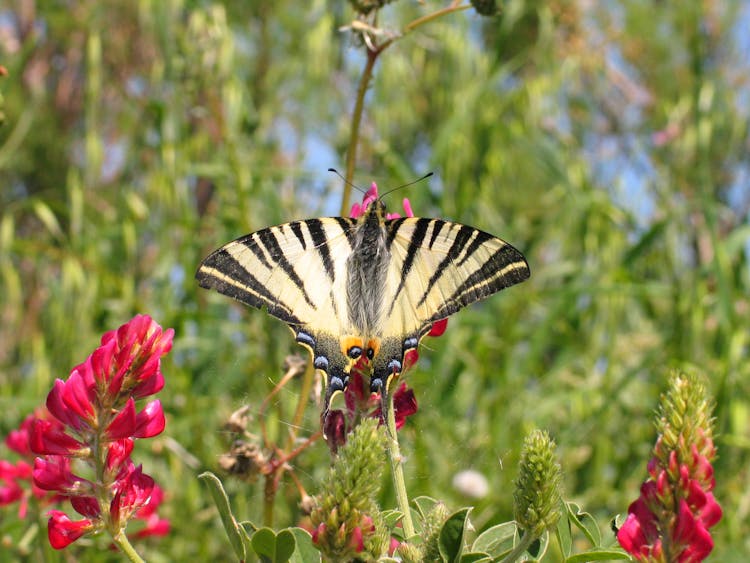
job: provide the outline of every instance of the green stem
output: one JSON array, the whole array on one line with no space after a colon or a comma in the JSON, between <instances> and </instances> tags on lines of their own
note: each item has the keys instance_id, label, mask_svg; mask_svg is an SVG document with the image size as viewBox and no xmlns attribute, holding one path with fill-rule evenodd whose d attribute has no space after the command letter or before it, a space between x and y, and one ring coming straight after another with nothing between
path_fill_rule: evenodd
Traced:
<instances>
[{"instance_id":1,"label":"green stem","mask_svg":"<svg viewBox=\"0 0 750 563\"><path fill-rule=\"evenodd\" d=\"M471 3L461 4L460 0L455 0L446 7L416 19L406 25L400 35L389 39L379 45L367 48L367 61L359 83L355 105L352 116L352 125L349 138L346 162L345 183L340 214L344 216L349 212L349 201L351 193L351 182L353 181L359 138L361 120L364 108L364 100L373 72L374 66L379 55L397 40L402 38L410 32L419 27L443 16L470 8Z\"/></svg>"},{"instance_id":2,"label":"green stem","mask_svg":"<svg viewBox=\"0 0 750 563\"><path fill-rule=\"evenodd\" d=\"M144 563L144 560L140 557L131 544L124 533L122 531L113 537L113 541L118 547L128 558L131 562L136 563Z\"/></svg>"},{"instance_id":3,"label":"green stem","mask_svg":"<svg viewBox=\"0 0 750 563\"><path fill-rule=\"evenodd\" d=\"M277 468L277 470L265 476L263 508L263 525L269 527L273 527L274 519L274 507L277 488L276 474L282 468Z\"/></svg>"},{"instance_id":4,"label":"green stem","mask_svg":"<svg viewBox=\"0 0 750 563\"><path fill-rule=\"evenodd\" d=\"M315 370L312 361L308 362L303 375L303 379L301 388L299 392L297 405L293 417L291 425L291 429L285 450L290 450L295 443L298 429L302 427L302 423L305 411L309 401L310 394L314 380Z\"/></svg>"},{"instance_id":5,"label":"green stem","mask_svg":"<svg viewBox=\"0 0 750 563\"><path fill-rule=\"evenodd\" d=\"M383 401L382 410L386 413L387 429L387 447L392 473L397 500L398 508L403 514L402 526L407 541L415 535L414 527L411 516L403 469L403 459L400 452L396 428L395 417L395 410L393 404L393 398L392 394L387 394L387 398Z\"/></svg>"},{"instance_id":6,"label":"green stem","mask_svg":"<svg viewBox=\"0 0 750 563\"><path fill-rule=\"evenodd\" d=\"M444 8L416 19L405 26L403 33L405 34L430 21L437 19L445 15L471 8L471 3L461 4L458 2L453 2L452 4Z\"/></svg>"},{"instance_id":7,"label":"green stem","mask_svg":"<svg viewBox=\"0 0 750 563\"><path fill-rule=\"evenodd\" d=\"M344 192L342 197L341 216L346 216L348 212L349 201L351 193L351 183L353 179L358 145L361 120L364 109L364 100L368 86L373 74L374 66L378 56L382 49L371 50L367 49L367 61L361 77L357 92L357 96L352 116L352 124L348 146L346 162L345 180Z\"/></svg>"},{"instance_id":8,"label":"green stem","mask_svg":"<svg viewBox=\"0 0 750 563\"><path fill-rule=\"evenodd\" d=\"M517 560L528 548L533 542L536 538L530 533L526 532L521 538L519 543L515 547L500 563L511 563Z\"/></svg>"}]
</instances>

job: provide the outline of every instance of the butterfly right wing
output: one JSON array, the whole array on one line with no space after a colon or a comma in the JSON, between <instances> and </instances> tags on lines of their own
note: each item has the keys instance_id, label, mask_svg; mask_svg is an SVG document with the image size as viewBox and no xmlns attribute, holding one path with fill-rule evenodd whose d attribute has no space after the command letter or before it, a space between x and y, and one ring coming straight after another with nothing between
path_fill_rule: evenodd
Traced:
<instances>
[{"instance_id":1,"label":"butterfly right wing","mask_svg":"<svg viewBox=\"0 0 750 563\"><path fill-rule=\"evenodd\" d=\"M436 321L444 319L466 306L527 279L530 273L526 260L519 251L503 240L473 227L439 219L417 218L400 218L386 221L388 247L391 257L386 283L383 311L381 353L375 360L373 376L377 383L387 385L390 378L401 371L406 352L415 348Z\"/></svg>"},{"instance_id":2,"label":"butterfly right wing","mask_svg":"<svg viewBox=\"0 0 750 563\"><path fill-rule=\"evenodd\" d=\"M215 290L247 305L260 309L265 308L269 314L287 323L293 331L298 342L312 351L315 367L327 375L327 387L343 389L351 360L341 350L339 335L343 333L347 324L346 289L346 262L351 252L353 234L356 227L356 221L348 218L321 218L294 222L263 229L232 241L214 252L202 261L196 273L196 279L202 287Z\"/></svg>"}]
</instances>

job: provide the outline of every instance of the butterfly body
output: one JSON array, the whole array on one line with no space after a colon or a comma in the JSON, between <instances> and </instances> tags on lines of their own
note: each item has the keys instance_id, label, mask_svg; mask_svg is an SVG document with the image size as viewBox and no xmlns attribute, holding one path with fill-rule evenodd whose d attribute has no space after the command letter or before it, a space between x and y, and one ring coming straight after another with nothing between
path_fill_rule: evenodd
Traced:
<instances>
[{"instance_id":1,"label":"butterfly body","mask_svg":"<svg viewBox=\"0 0 750 563\"><path fill-rule=\"evenodd\" d=\"M326 407L334 392L345 389L352 366L364 357L372 364L371 391L386 390L390 379L402 371L406 353L416 348L433 324L469 304L529 277L529 268L521 253L500 239L472 227L439 219L417 218L386 219L385 207L375 199L357 219L336 217L297 221L261 230L232 241L206 257L195 275L201 287L211 288L253 307L262 308L289 325L298 343L312 351L314 367L326 375Z\"/></svg>"}]
</instances>

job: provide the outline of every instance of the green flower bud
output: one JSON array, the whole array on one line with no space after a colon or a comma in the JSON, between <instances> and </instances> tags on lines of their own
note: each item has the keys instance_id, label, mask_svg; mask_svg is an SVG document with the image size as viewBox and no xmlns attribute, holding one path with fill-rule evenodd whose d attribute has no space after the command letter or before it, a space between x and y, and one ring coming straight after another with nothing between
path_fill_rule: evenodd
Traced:
<instances>
[{"instance_id":1,"label":"green flower bud","mask_svg":"<svg viewBox=\"0 0 750 563\"><path fill-rule=\"evenodd\" d=\"M422 561L441 561L441 556L439 550L439 536L441 528L449 515L448 509L442 502L438 502L424 518L422 536L424 539Z\"/></svg>"},{"instance_id":2,"label":"green flower bud","mask_svg":"<svg viewBox=\"0 0 750 563\"><path fill-rule=\"evenodd\" d=\"M705 456L710 460L714 455L714 449L712 435L713 420L711 414L713 406L702 379L694 374L675 372L670 377L667 391L662 395L656 421L656 428L660 438L655 448L655 454L667 467L669 452L676 451L680 462L687 462L693 458L690 448L695 445L699 454Z\"/></svg>"},{"instance_id":3,"label":"green flower bud","mask_svg":"<svg viewBox=\"0 0 750 563\"><path fill-rule=\"evenodd\" d=\"M402 563L421 563L425 561L441 561L439 554L437 559L428 559L422 555L422 550L420 550L418 546L411 544L403 543L396 549L396 554L401 558Z\"/></svg>"},{"instance_id":4,"label":"green flower bud","mask_svg":"<svg viewBox=\"0 0 750 563\"><path fill-rule=\"evenodd\" d=\"M534 537L539 537L546 531L555 527L560 517L561 493L561 469L555 458L555 444L546 431L535 430L526 437L521 453L519 468L519 475L514 493L514 517L519 527Z\"/></svg>"},{"instance_id":5,"label":"green flower bud","mask_svg":"<svg viewBox=\"0 0 750 563\"><path fill-rule=\"evenodd\" d=\"M310 516L314 528L313 541L327 559L332 561L373 560L385 553L389 540L376 499L378 493L380 478L385 466L383 429L378 427L378 420L365 418L350 434L345 445L341 447L323 484L323 491L316 497L315 506Z\"/></svg>"}]
</instances>

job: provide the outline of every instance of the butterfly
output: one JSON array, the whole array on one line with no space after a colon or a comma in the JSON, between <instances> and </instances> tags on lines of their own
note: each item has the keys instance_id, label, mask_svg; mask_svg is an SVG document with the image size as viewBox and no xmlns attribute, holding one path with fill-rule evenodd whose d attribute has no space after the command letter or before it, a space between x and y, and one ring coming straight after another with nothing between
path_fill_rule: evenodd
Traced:
<instances>
[{"instance_id":1,"label":"butterfly","mask_svg":"<svg viewBox=\"0 0 750 563\"><path fill-rule=\"evenodd\" d=\"M507 242L473 227L436 218L401 217L389 218L374 185L358 218L333 217L302 220L262 229L228 243L204 258L195 275L200 286L213 289L247 305L261 309L289 325L297 342L311 351L314 367L324 375L326 384L325 413L334 394L347 388L351 367L366 359L371 365L370 390L385 395L390 381L402 372L407 352L415 349L434 324L470 304L529 278L531 272L524 256Z\"/></svg>"}]
</instances>

